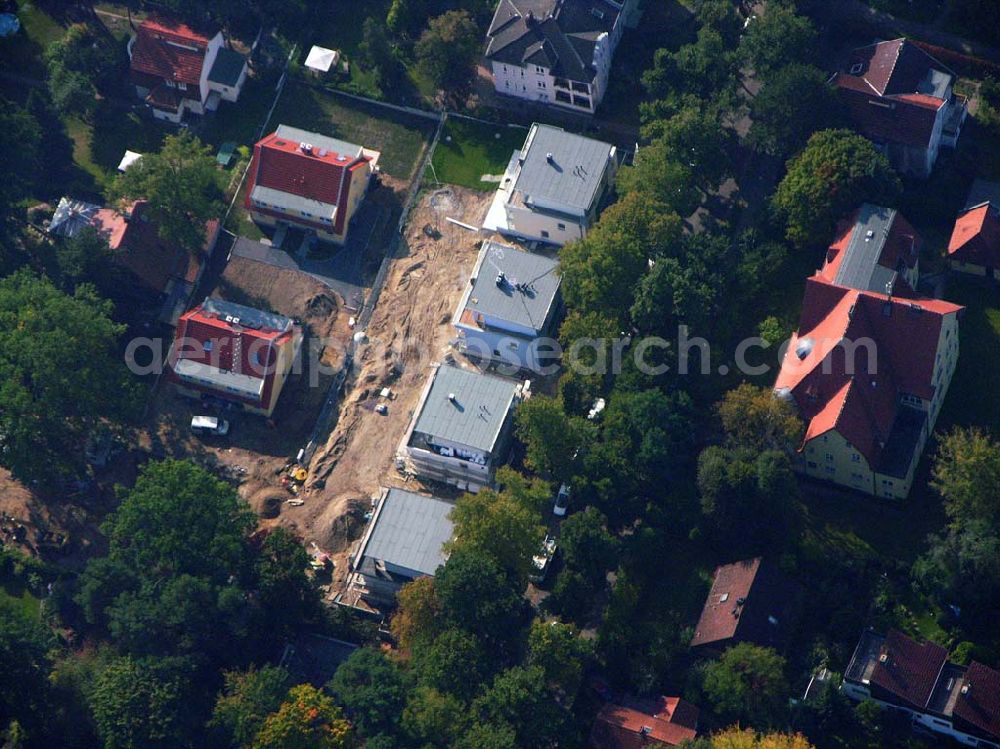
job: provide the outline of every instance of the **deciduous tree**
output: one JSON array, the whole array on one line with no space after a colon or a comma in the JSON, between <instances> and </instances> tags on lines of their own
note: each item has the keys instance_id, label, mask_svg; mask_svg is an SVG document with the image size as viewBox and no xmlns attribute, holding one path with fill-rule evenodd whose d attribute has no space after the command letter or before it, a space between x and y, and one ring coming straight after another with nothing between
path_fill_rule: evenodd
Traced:
<instances>
[{"instance_id":1,"label":"deciduous tree","mask_svg":"<svg viewBox=\"0 0 1000 749\"><path fill-rule=\"evenodd\" d=\"M112 197L127 201L147 199L162 238L195 253L201 250L206 240L206 221L219 216L221 212L221 173L218 169L210 147L186 131L182 131L177 135L166 136L160 152L147 154L118 177L110 189Z\"/></svg>"},{"instance_id":2,"label":"deciduous tree","mask_svg":"<svg viewBox=\"0 0 1000 749\"><path fill-rule=\"evenodd\" d=\"M726 650L718 660L711 663L705 668L703 688L716 713L724 724L736 722L759 726L771 726L778 722L787 702L787 684L784 674L785 660L773 650L748 643L740 643Z\"/></svg>"},{"instance_id":3,"label":"deciduous tree","mask_svg":"<svg viewBox=\"0 0 1000 749\"><path fill-rule=\"evenodd\" d=\"M382 733L390 734L396 731L406 701L407 685L399 668L381 652L372 648L362 648L357 650L339 667L327 686L362 735L371 737Z\"/></svg>"},{"instance_id":4,"label":"deciduous tree","mask_svg":"<svg viewBox=\"0 0 1000 749\"><path fill-rule=\"evenodd\" d=\"M811 136L804 150L787 163L787 171L772 199L775 209L786 221L788 239L799 246L825 245L831 238L835 223L864 201L882 205L892 205L901 190L900 182L885 156L879 153L871 141L848 130L823 130Z\"/></svg>"},{"instance_id":5,"label":"deciduous tree","mask_svg":"<svg viewBox=\"0 0 1000 749\"><path fill-rule=\"evenodd\" d=\"M135 414L139 395L120 357L117 339L125 330L111 321L111 304L98 298L91 287L80 287L72 297L57 289L51 282L24 269L0 281L0 442L0 462L18 477L50 484L81 469L85 439L103 418L119 424Z\"/></svg>"},{"instance_id":6,"label":"deciduous tree","mask_svg":"<svg viewBox=\"0 0 1000 749\"><path fill-rule=\"evenodd\" d=\"M289 690L290 676L284 668L266 665L259 669L252 667L244 671L228 671L224 673L224 689L216 701L211 726L221 729L234 747L245 747L250 745L262 726L266 717L279 709Z\"/></svg>"},{"instance_id":7,"label":"deciduous tree","mask_svg":"<svg viewBox=\"0 0 1000 749\"><path fill-rule=\"evenodd\" d=\"M355 744L352 728L332 699L310 685L304 684L291 688L288 698L277 711L268 716L253 743L253 749L347 749Z\"/></svg>"},{"instance_id":8,"label":"deciduous tree","mask_svg":"<svg viewBox=\"0 0 1000 749\"><path fill-rule=\"evenodd\" d=\"M791 5L777 2L768 4L763 13L754 18L740 41L739 52L754 69L755 73L766 80L776 71L791 62L802 62L809 58L815 46L817 34L808 17L797 14Z\"/></svg>"},{"instance_id":9,"label":"deciduous tree","mask_svg":"<svg viewBox=\"0 0 1000 749\"><path fill-rule=\"evenodd\" d=\"M458 94L467 87L475 72L475 61L479 52L480 42L479 30L469 13L463 10L448 12L431 19L414 48L414 54L421 69L435 85L450 95Z\"/></svg>"},{"instance_id":10,"label":"deciduous tree","mask_svg":"<svg viewBox=\"0 0 1000 749\"><path fill-rule=\"evenodd\" d=\"M785 157L795 154L803 147L814 132L838 123L841 118L841 111L835 90L827 81L827 75L821 70L810 65L795 63L774 70L750 104L752 122L748 140L755 148L772 155Z\"/></svg>"}]
</instances>

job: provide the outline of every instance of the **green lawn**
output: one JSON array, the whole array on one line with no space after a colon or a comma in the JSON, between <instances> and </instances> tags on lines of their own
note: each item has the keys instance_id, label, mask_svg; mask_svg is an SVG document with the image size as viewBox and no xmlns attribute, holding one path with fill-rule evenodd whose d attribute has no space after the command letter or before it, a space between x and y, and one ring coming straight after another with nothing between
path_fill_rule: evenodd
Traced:
<instances>
[{"instance_id":1,"label":"green lawn","mask_svg":"<svg viewBox=\"0 0 1000 749\"><path fill-rule=\"evenodd\" d=\"M36 78L45 77L46 71L42 56L46 47L51 43L61 38L66 29L57 20L33 3L25 2L20 5L17 14L22 27L16 36L4 39L0 45L0 69L19 75Z\"/></svg>"},{"instance_id":2,"label":"green lawn","mask_svg":"<svg viewBox=\"0 0 1000 749\"><path fill-rule=\"evenodd\" d=\"M480 179L482 175L502 175L510 159L512 152L522 147L527 130L523 128L489 124L452 117L447 121L442 137L435 149L432 161L435 175L439 181L491 192L497 187L495 182L485 182Z\"/></svg>"},{"instance_id":3,"label":"green lawn","mask_svg":"<svg viewBox=\"0 0 1000 749\"><path fill-rule=\"evenodd\" d=\"M105 189L117 172L117 167L126 150L144 153L158 151L166 134L171 131L164 126L130 111L102 105L95 115L92 123L73 117L66 118L65 122L68 134L74 143L74 160L81 169L93 178L98 188Z\"/></svg>"},{"instance_id":4,"label":"green lawn","mask_svg":"<svg viewBox=\"0 0 1000 749\"><path fill-rule=\"evenodd\" d=\"M0 608L9 605L15 610L19 611L27 618L37 619L40 615L40 600L36 597L24 586L15 581L7 581L0 585Z\"/></svg>"},{"instance_id":5,"label":"green lawn","mask_svg":"<svg viewBox=\"0 0 1000 749\"><path fill-rule=\"evenodd\" d=\"M951 301L965 305L966 311L960 322L960 352L957 367L937 424L937 431L944 431L955 425L977 425L991 429L1000 435L1000 394L996 387L996 374L1000 369L1000 296L995 288L984 286L955 274L950 282L945 295Z\"/></svg>"},{"instance_id":6,"label":"green lawn","mask_svg":"<svg viewBox=\"0 0 1000 749\"><path fill-rule=\"evenodd\" d=\"M298 83L288 83L268 127L271 131L279 124L286 124L352 142L381 152L380 165L385 174L407 181L413 176L424 148L435 130L434 120L404 114L387 108L356 101L327 92L322 89Z\"/></svg>"}]
</instances>

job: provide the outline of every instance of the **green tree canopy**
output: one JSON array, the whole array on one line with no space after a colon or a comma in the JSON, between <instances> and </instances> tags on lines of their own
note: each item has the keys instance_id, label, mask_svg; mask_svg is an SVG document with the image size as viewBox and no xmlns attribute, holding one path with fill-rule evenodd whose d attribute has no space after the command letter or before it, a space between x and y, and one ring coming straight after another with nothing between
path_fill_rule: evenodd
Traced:
<instances>
[{"instance_id":1,"label":"green tree canopy","mask_svg":"<svg viewBox=\"0 0 1000 749\"><path fill-rule=\"evenodd\" d=\"M595 507L591 506L580 512L572 514L563 521L560 534L560 542L566 567L579 572L589 581L595 585L603 581L608 569L615 566L618 548L617 539L608 532L606 525L606 517Z\"/></svg>"},{"instance_id":2,"label":"green tree canopy","mask_svg":"<svg viewBox=\"0 0 1000 749\"><path fill-rule=\"evenodd\" d=\"M445 749L453 744L458 737L462 735L467 727L468 713L466 706L458 698L426 686L417 686L410 694L403 715L402 724L406 734L421 746L437 749Z\"/></svg>"},{"instance_id":3,"label":"green tree canopy","mask_svg":"<svg viewBox=\"0 0 1000 749\"><path fill-rule=\"evenodd\" d=\"M277 711L268 716L253 743L253 749L349 749L356 744L351 726L333 700L312 686L304 684L293 687L289 692L288 698Z\"/></svg>"},{"instance_id":4,"label":"green tree canopy","mask_svg":"<svg viewBox=\"0 0 1000 749\"><path fill-rule=\"evenodd\" d=\"M457 501L450 515L454 528L454 538L445 545L450 553L465 549L487 556L515 578L526 584L532 561L544 536L544 528L538 508L537 494L530 492L526 494L507 488L498 491L485 488L474 494L467 493ZM548 498L548 488L543 482L537 481L538 493L543 498Z\"/></svg>"},{"instance_id":5,"label":"green tree canopy","mask_svg":"<svg viewBox=\"0 0 1000 749\"><path fill-rule=\"evenodd\" d=\"M644 136L662 143L665 149L693 170L695 183L704 191L714 189L733 170L729 152L733 142L732 132L723 125L717 112L695 106L687 106L669 118L655 120L644 125L642 132Z\"/></svg>"},{"instance_id":6,"label":"green tree canopy","mask_svg":"<svg viewBox=\"0 0 1000 749\"><path fill-rule=\"evenodd\" d=\"M82 468L84 442L100 420L119 422L134 415L138 404L138 392L121 359L117 339L125 329L111 322L111 305L84 285L71 297L28 270L22 270L0 281L0 439L3 443L0 462L21 479L51 483Z\"/></svg>"},{"instance_id":7,"label":"green tree canopy","mask_svg":"<svg viewBox=\"0 0 1000 749\"><path fill-rule=\"evenodd\" d=\"M705 668L703 690L723 724L737 722L759 726L772 726L779 722L787 702L787 684L784 674L785 660L773 650L748 643L740 643L726 650L718 660L711 663Z\"/></svg>"},{"instance_id":8,"label":"green tree canopy","mask_svg":"<svg viewBox=\"0 0 1000 749\"><path fill-rule=\"evenodd\" d=\"M48 678L51 667L49 652L54 644L52 634L39 620L30 617L4 597L0 595L0 661L3 665L3 677L0 681L0 726L5 727L11 720L17 720L25 734L37 738L50 721L49 707L51 696L51 689Z\"/></svg>"},{"instance_id":9,"label":"green tree canopy","mask_svg":"<svg viewBox=\"0 0 1000 749\"><path fill-rule=\"evenodd\" d=\"M228 671L224 673L224 688L217 698L210 725L223 731L234 748L249 746L261 728L266 717L279 709L289 690L290 676L284 668L266 665L259 669L252 667L244 671Z\"/></svg>"},{"instance_id":10,"label":"green tree canopy","mask_svg":"<svg viewBox=\"0 0 1000 749\"><path fill-rule=\"evenodd\" d=\"M763 13L758 15L749 25L739 44L739 52L752 67L758 76L767 80L773 73L789 63L801 62L809 58L815 47L817 37L815 29L809 19L796 13L793 5L777 2L767 4Z\"/></svg>"},{"instance_id":11,"label":"green tree canopy","mask_svg":"<svg viewBox=\"0 0 1000 749\"><path fill-rule=\"evenodd\" d=\"M185 698L189 694L182 670L172 668L168 662L122 657L113 660L99 671L89 691L89 700L92 716L105 749L135 749L142 747L169 749L185 745L190 727L189 722L192 712Z\"/></svg>"},{"instance_id":12,"label":"green tree canopy","mask_svg":"<svg viewBox=\"0 0 1000 749\"><path fill-rule=\"evenodd\" d=\"M161 236L193 253L200 252L206 241L206 222L221 215L221 175L210 147L185 130L176 135L167 135L159 153L147 154L118 177L110 189L111 197L126 201L147 199Z\"/></svg>"},{"instance_id":13,"label":"green tree canopy","mask_svg":"<svg viewBox=\"0 0 1000 749\"><path fill-rule=\"evenodd\" d=\"M958 526L976 520L982 520L1000 532L1000 444L986 431L973 427L969 428L956 428L940 438L932 469L932 485L943 498L945 509L951 521Z\"/></svg>"},{"instance_id":14,"label":"green tree canopy","mask_svg":"<svg viewBox=\"0 0 1000 749\"><path fill-rule=\"evenodd\" d=\"M772 155L786 157L800 151L813 133L840 121L841 111L835 90L827 81L827 73L813 66L795 63L774 70L750 104L752 123L749 134L749 141L755 148Z\"/></svg>"},{"instance_id":15,"label":"green tree canopy","mask_svg":"<svg viewBox=\"0 0 1000 749\"><path fill-rule=\"evenodd\" d=\"M0 180L0 238L7 232L9 220L14 216L15 205L29 196L36 182L38 170L42 132L38 122L28 111L4 98L0 98L0 151L5 154L4 180ZM10 256L0 256L0 270L12 271Z\"/></svg>"},{"instance_id":16,"label":"green tree canopy","mask_svg":"<svg viewBox=\"0 0 1000 749\"><path fill-rule=\"evenodd\" d=\"M575 696L582 682L583 673L592 654L591 642L582 638L576 627L556 621L545 621L537 618L532 624L528 637L528 650L527 665L540 667L545 677L546 683L559 690L570 699Z\"/></svg>"},{"instance_id":17,"label":"green tree canopy","mask_svg":"<svg viewBox=\"0 0 1000 749\"><path fill-rule=\"evenodd\" d=\"M562 291L568 307L577 315L596 313L621 324L626 320L636 283L647 270L649 258L672 252L680 238L682 229L681 219L668 205L658 200L648 191L638 189L626 195L606 210L599 221L584 239L567 244L560 252L560 272L563 280ZM615 335L620 329L611 328Z\"/></svg>"},{"instance_id":18,"label":"green tree canopy","mask_svg":"<svg viewBox=\"0 0 1000 749\"><path fill-rule=\"evenodd\" d=\"M556 700L546 685L545 673L540 666L516 666L498 675L489 689L474 702L473 710L484 724L511 727L516 737L516 745L521 749L540 749L557 745L566 730L569 714Z\"/></svg>"},{"instance_id":19,"label":"green tree canopy","mask_svg":"<svg viewBox=\"0 0 1000 749\"><path fill-rule=\"evenodd\" d=\"M516 423L517 435L526 446L526 464L533 470L547 474L557 481L568 481L575 472L579 450L592 438L593 428L583 417L566 414L559 399L540 395L536 395L521 404L516 413Z\"/></svg>"},{"instance_id":20,"label":"green tree canopy","mask_svg":"<svg viewBox=\"0 0 1000 749\"><path fill-rule=\"evenodd\" d=\"M370 737L383 733L392 733L397 729L406 700L407 684L399 668L381 652L372 648L362 648L357 650L339 667L329 683L328 688L362 735Z\"/></svg>"},{"instance_id":21,"label":"green tree canopy","mask_svg":"<svg viewBox=\"0 0 1000 749\"><path fill-rule=\"evenodd\" d=\"M476 58L480 51L480 32L470 14L463 10L453 10L431 19L413 49L418 65L436 87L451 95L465 91L474 74Z\"/></svg>"},{"instance_id":22,"label":"green tree canopy","mask_svg":"<svg viewBox=\"0 0 1000 749\"><path fill-rule=\"evenodd\" d=\"M506 572L494 558L476 549L467 546L455 550L435 576L434 585L440 604L444 622L477 634L486 648L494 649L498 656L502 656L517 637L525 623L526 601L522 596L523 586L520 580Z\"/></svg>"},{"instance_id":23,"label":"green tree canopy","mask_svg":"<svg viewBox=\"0 0 1000 749\"><path fill-rule=\"evenodd\" d=\"M772 199L775 210L786 220L788 239L799 246L823 246L830 241L835 224L864 201L891 206L901 191L901 184L885 156L879 153L870 140L848 130L823 130L811 136L804 150L787 163L787 171Z\"/></svg>"},{"instance_id":24,"label":"green tree canopy","mask_svg":"<svg viewBox=\"0 0 1000 749\"><path fill-rule=\"evenodd\" d=\"M799 446L804 430L802 421L791 404L776 397L770 388L754 386L748 383L743 383L728 392L716 407L728 440L735 447L749 449L773 449L791 453Z\"/></svg>"},{"instance_id":25,"label":"green tree canopy","mask_svg":"<svg viewBox=\"0 0 1000 749\"><path fill-rule=\"evenodd\" d=\"M260 625L268 620L259 618L259 604L252 603L248 591L254 587L248 537L256 518L234 489L191 462L170 460L147 465L116 511L110 515L103 528L109 540L108 556L91 560L81 578L78 599L89 622L107 627L120 646L135 654L160 655L186 653L223 663L230 662L250 636L268 638L274 633L251 626L254 616Z\"/></svg>"}]
</instances>

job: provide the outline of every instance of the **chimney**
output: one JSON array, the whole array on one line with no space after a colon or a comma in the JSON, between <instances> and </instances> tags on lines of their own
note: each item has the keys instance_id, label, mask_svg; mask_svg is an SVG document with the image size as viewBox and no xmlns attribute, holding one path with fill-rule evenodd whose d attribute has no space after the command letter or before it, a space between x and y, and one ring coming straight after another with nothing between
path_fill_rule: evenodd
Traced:
<instances>
[{"instance_id":1,"label":"chimney","mask_svg":"<svg viewBox=\"0 0 1000 749\"><path fill-rule=\"evenodd\" d=\"M550 164L554 164L554 157L552 153L549 151L546 155L546 161Z\"/></svg>"},{"instance_id":2,"label":"chimney","mask_svg":"<svg viewBox=\"0 0 1000 749\"><path fill-rule=\"evenodd\" d=\"M448 397L449 402L455 404L457 399L455 393L451 392L453 393L449 393L447 397Z\"/></svg>"}]
</instances>

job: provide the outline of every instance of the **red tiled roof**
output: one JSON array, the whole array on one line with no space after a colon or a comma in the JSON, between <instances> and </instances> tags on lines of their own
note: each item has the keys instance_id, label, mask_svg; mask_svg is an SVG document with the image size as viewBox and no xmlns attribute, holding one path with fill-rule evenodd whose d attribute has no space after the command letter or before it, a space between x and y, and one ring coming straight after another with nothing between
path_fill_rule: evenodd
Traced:
<instances>
[{"instance_id":1,"label":"red tiled roof","mask_svg":"<svg viewBox=\"0 0 1000 749\"><path fill-rule=\"evenodd\" d=\"M871 673L870 684L884 691L917 710L922 710L927 706L942 669L947 661L947 649L933 643L919 643L894 630L890 630L882 646L879 659Z\"/></svg>"},{"instance_id":2,"label":"red tiled roof","mask_svg":"<svg viewBox=\"0 0 1000 749\"><path fill-rule=\"evenodd\" d=\"M929 400L935 394L932 379L943 317L963 309L946 301L909 296L893 296L835 286L818 275L807 280L798 331L793 335L774 388L791 393L807 426L805 442L835 428L875 467L897 415L899 395L903 391ZM874 351L857 343L866 340L874 342ZM842 343L854 344L852 353ZM869 354L874 354L875 360L869 367Z\"/></svg>"},{"instance_id":3,"label":"red tiled roof","mask_svg":"<svg viewBox=\"0 0 1000 749\"><path fill-rule=\"evenodd\" d=\"M163 240L155 223L148 218L148 201L138 201L131 206L129 218L117 211L107 208L98 211L94 219L94 226L105 235L115 261L129 270L147 287L161 293L165 292L171 278L177 278L191 284L197 280L204 258ZM213 246L219 230L219 221L213 219L206 223L206 241L203 252Z\"/></svg>"},{"instance_id":4,"label":"red tiled roof","mask_svg":"<svg viewBox=\"0 0 1000 749\"><path fill-rule=\"evenodd\" d=\"M878 142L894 142L921 147L929 146L938 110L946 103L942 98L920 92L916 89L932 69L950 73L947 68L914 44L901 38L876 44L854 50L846 69L835 76L834 80L849 115L863 134Z\"/></svg>"},{"instance_id":5,"label":"red tiled roof","mask_svg":"<svg viewBox=\"0 0 1000 749\"><path fill-rule=\"evenodd\" d=\"M301 150L299 142L279 137L276 131L264 138L255 145L247 194L247 205L254 187L258 185L305 198L336 206L346 204L350 188L351 172L369 162L372 158L366 155L357 156L327 151L321 156L318 148L307 154ZM338 210L335 219L334 229L338 233L343 233L346 212Z\"/></svg>"},{"instance_id":6,"label":"red tiled roof","mask_svg":"<svg viewBox=\"0 0 1000 749\"><path fill-rule=\"evenodd\" d=\"M894 271L902 264L911 269L916 265L922 245L922 239L911 224L898 212L895 215L877 262L882 266ZM858 218L861 210L860 208L837 225L836 239L829 247L824 264L818 274L825 280L833 283L857 227ZM900 277L896 281L901 284L906 282Z\"/></svg>"},{"instance_id":7,"label":"red tiled roof","mask_svg":"<svg viewBox=\"0 0 1000 749\"><path fill-rule=\"evenodd\" d=\"M690 644L694 647L711 644L719 645L747 641L766 646L780 646L794 605L797 588L769 564L757 558L717 567L712 584Z\"/></svg>"},{"instance_id":8,"label":"red tiled roof","mask_svg":"<svg viewBox=\"0 0 1000 749\"><path fill-rule=\"evenodd\" d=\"M208 365L219 371L233 372L264 380L260 399L254 403L261 406L269 402L276 372L273 366L276 356L276 350L295 334L293 330L271 330L264 328L249 328L226 320L205 310L202 304L179 317L175 339L175 347L171 354L171 372L179 359ZM226 398L233 398L235 394L226 392ZM198 389L212 391L210 387L205 386ZM247 398L237 398L246 402L252 402Z\"/></svg>"},{"instance_id":9,"label":"red tiled roof","mask_svg":"<svg viewBox=\"0 0 1000 749\"><path fill-rule=\"evenodd\" d=\"M697 707L677 697L662 697L648 700L631 699L623 700L623 704L606 704L599 712L590 736L590 746L594 749L638 749L658 742L671 746L678 746L681 742L695 738L699 711Z\"/></svg>"},{"instance_id":10,"label":"red tiled roof","mask_svg":"<svg viewBox=\"0 0 1000 749\"><path fill-rule=\"evenodd\" d=\"M1000 267L1000 207L991 203L986 203L967 210L957 218L948 246L949 256L956 260L981 266Z\"/></svg>"},{"instance_id":11,"label":"red tiled roof","mask_svg":"<svg viewBox=\"0 0 1000 749\"><path fill-rule=\"evenodd\" d=\"M965 693L960 693L954 707L953 715L991 737L995 741L1000 739L1000 672L973 660L968 667L964 676L964 681L968 688Z\"/></svg>"},{"instance_id":12,"label":"red tiled roof","mask_svg":"<svg viewBox=\"0 0 1000 749\"><path fill-rule=\"evenodd\" d=\"M158 19L148 19L138 27L132 51L131 70L135 73L195 86L199 86L206 51L210 37L182 23Z\"/></svg>"}]
</instances>

